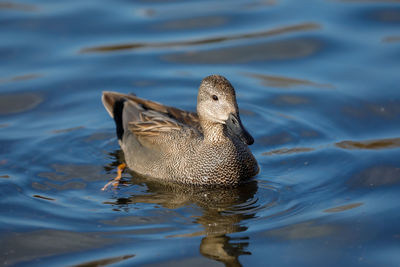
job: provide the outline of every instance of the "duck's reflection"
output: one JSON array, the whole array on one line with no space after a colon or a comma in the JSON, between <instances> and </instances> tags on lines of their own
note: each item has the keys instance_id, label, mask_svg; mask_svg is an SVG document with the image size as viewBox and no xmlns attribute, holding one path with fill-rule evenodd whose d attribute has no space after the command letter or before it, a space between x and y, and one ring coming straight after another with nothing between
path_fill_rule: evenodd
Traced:
<instances>
[{"instance_id":1,"label":"duck's reflection","mask_svg":"<svg viewBox=\"0 0 400 267\"><path fill-rule=\"evenodd\" d=\"M134 178L129 182L132 189L136 185L142 188L146 188L145 192L141 191L137 191L129 197L116 198L114 202L107 202L114 205L125 209L134 204L139 203L145 203L156 204L165 208L174 209L182 207L195 206L199 208L200 214L196 213L193 222L202 225L203 231L180 235L189 237L203 235L200 245L200 253L206 257L223 263L227 266L241 266L238 258L242 255L252 254L246 250L249 244L249 240L248 236L243 235L239 237L230 237L229 234L246 231L247 227L242 222L255 216L255 212L250 211L256 205L252 200L258 188L256 181L252 181L235 188L203 188L172 184L168 184L141 177L134 173L131 173ZM116 161L113 166L119 165Z\"/></svg>"}]
</instances>

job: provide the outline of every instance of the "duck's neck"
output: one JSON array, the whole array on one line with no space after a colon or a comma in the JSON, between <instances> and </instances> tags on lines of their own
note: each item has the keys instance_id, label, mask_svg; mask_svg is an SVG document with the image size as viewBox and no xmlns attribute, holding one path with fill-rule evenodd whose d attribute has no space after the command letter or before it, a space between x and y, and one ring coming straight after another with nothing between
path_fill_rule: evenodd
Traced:
<instances>
[{"instance_id":1,"label":"duck's neck","mask_svg":"<svg viewBox=\"0 0 400 267\"><path fill-rule=\"evenodd\" d=\"M227 137L226 136L224 129L225 125L221 124L222 123L217 123L204 120L201 120L201 126L203 130L204 140L205 142L214 143L218 143L225 142Z\"/></svg>"}]
</instances>

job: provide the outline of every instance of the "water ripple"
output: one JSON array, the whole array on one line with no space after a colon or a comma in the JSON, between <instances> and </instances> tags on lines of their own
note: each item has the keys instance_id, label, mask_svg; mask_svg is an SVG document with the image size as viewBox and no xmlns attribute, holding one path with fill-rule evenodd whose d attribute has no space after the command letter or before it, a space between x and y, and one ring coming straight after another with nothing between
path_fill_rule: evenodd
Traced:
<instances>
[{"instance_id":1,"label":"water ripple","mask_svg":"<svg viewBox=\"0 0 400 267\"><path fill-rule=\"evenodd\" d=\"M396 0L348 0L312 1L312 5L294 0L177 1L173 0L111 1L6 1L0 3L0 74L0 227L0 265L37 266L151 265L184 266L214 265L237 266L255 266L264 264L289 266L360 265L396 266L400 260L398 251L400 168L399 35L400 10ZM181 108L195 110L196 91L202 78L210 74L221 74L231 80L236 89L243 122L257 140L251 148L260 165L261 173L251 181L236 188L213 189L164 184L125 170L121 187L103 193L100 189L115 174L117 166L124 160L115 135L114 123L101 105L101 91L106 90L137 93L141 96Z\"/></svg>"},{"instance_id":2,"label":"water ripple","mask_svg":"<svg viewBox=\"0 0 400 267\"><path fill-rule=\"evenodd\" d=\"M100 259L95 260L82 263L76 265L72 265L69 267L83 267L106 266L124 261L131 258L135 257L135 255L133 254L129 254L127 255L119 256Z\"/></svg>"},{"instance_id":3,"label":"water ripple","mask_svg":"<svg viewBox=\"0 0 400 267\"><path fill-rule=\"evenodd\" d=\"M253 73L243 73L246 75L257 79L260 80L261 84L268 87L291 88L289 89L296 87L302 86L302 87L306 86L313 87L321 89L333 89L334 87L333 85L327 84L317 83L312 81L294 78L274 75L261 74Z\"/></svg>"},{"instance_id":4,"label":"water ripple","mask_svg":"<svg viewBox=\"0 0 400 267\"><path fill-rule=\"evenodd\" d=\"M43 98L40 94L36 93L21 93L17 94L0 94L0 115L16 113L25 112L33 109L43 102Z\"/></svg>"},{"instance_id":5,"label":"water ripple","mask_svg":"<svg viewBox=\"0 0 400 267\"><path fill-rule=\"evenodd\" d=\"M1 2L0 5L0 11L1 9L6 10L15 10L20 11L31 12L38 11L38 9L36 6L29 4L25 4L9 2Z\"/></svg>"},{"instance_id":6,"label":"water ripple","mask_svg":"<svg viewBox=\"0 0 400 267\"><path fill-rule=\"evenodd\" d=\"M266 152L262 153L262 155L270 156L275 155L280 155L293 154L306 152L310 152L315 150L314 148L304 147L297 147L293 148L282 148Z\"/></svg>"},{"instance_id":7,"label":"water ripple","mask_svg":"<svg viewBox=\"0 0 400 267\"><path fill-rule=\"evenodd\" d=\"M346 141L337 142L335 145L338 147L345 149L363 149L372 150L389 149L396 148L400 147L400 138L390 138L386 139L380 139L372 140L358 141L344 140Z\"/></svg>"},{"instance_id":8,"label":"water ripple","mask_svg":"<svg viewBox=\"0 0 400 267\"><path fill-rule=\"evenodd\" d=\"M353 203L340 206L332 208L331 208L324 210L324 212L331 213L341 212L349 210L362 206L364 203L359 202L357 203Z\"/></svg>"},{"instance_id":9,"label":"water ripple","mask_svg":"<svg viewBox=\"0 0 400 267\"><path fill-rule=\"evenodd\" d=\"M320 29L320 25L315 23L302 23L304 24L299 24L265 31L252 33L247 33L235 35L209 38L199 40L187 41L166 42L152 43L131 43L112 45L99 46L84 48L79 51L79 53L105 52L109 52L127 50L131 50L145 48L169 48L185 46L193 46L225 42L230 41L244 39L249 39L274 36L284 34L295 32L300 32Z\"/></svg>"}]
</instances>

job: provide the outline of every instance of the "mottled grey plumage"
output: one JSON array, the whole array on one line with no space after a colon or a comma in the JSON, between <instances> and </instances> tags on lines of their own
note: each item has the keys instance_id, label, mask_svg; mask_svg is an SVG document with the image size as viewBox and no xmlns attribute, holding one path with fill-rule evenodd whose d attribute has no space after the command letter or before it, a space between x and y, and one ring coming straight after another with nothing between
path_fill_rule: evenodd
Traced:
<instances>
[{"instance_id":1,"label":"mottled grey plumage","mask_svg":"<svg viewBox=\"0 0 400 267\"><path fill-rule=\"evenodd\" d=\"M116 123L120 146L124 152L126 162L129 168L140 174L154 178L187 184L204 185L236 185L245 180L256 175L260 169L247 144L253 144L253 139L241 123L234 89L227 79L217 74L204 78L199 89L197 104L197 113L187 112L182 110L139 98L133 95L127 95L114 92L104 92L102 99L104 106Z\"/></svg>"}]
</instances>

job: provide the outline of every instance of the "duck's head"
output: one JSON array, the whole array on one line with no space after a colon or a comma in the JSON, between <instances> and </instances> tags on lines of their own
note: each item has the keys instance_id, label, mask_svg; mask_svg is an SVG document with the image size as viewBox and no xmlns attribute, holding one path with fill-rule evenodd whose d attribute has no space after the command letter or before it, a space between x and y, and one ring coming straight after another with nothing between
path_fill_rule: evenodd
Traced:
<instances>
[{"instance_id":1,"label":"duck's head","mask_svg":"<svg viewBox=\"0 0 400 267\"><path fill-rule=\"evenodd\" d=\"M212 75L203 79L199 88L197 103L197 112L201 121L217 124L221 124L225 125L229 133L236 136L246 144L250 145L254 143L254 139L247 131L244 127L240 119L238 106L236 100L235 90L231 84L225 77L218 75Z\"/></svg>"}]
</instances>

